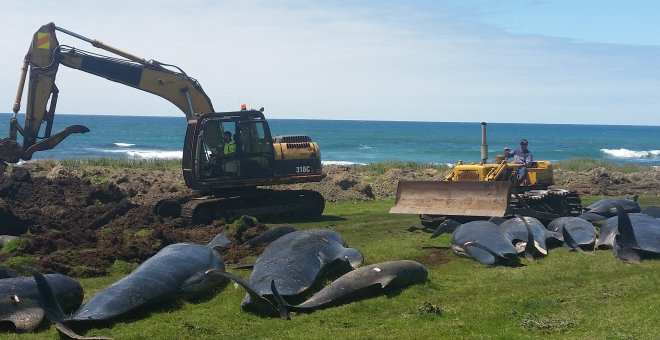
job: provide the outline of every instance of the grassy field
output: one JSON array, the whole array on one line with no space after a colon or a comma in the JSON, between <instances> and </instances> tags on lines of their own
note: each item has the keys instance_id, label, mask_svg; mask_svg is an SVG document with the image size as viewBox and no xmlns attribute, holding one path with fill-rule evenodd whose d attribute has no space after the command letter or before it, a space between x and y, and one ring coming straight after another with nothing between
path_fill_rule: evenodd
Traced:
<instances>
[{"instance_id":1,"label":"grassy field","mask_svg":"<svg viewBox=\"0 0 660 340\"><path fill-rule=\"evenodd\" d=\"M472 260L457 257L448 250L449 235L430 240L428 233L407 229L419 225L416 215L388 215L392 200L360 203L328 204L322 221L295 225L300 228L331 228L340 232L351 247L358 248L364 253L366 264L398 259L412 259L426 264L429 270L428 281L388 296L381 296L307 314L293 314L290 321L262 317L242 311L239 304L245 292L233 284L228 284L204 299L193 301L179 301L162 304L110 324L83 330L86 336L103 335L117 339L226 338L323 338L391 339L400 338L542 338L654 339L658 337L660 321L660 260L647 260L638 265L628 265L614 258L610 250L585 254L567 251L562 248L552 249L548 256L533 262L522 259L523 267L486 267ZM88 298L120 277L116 276L80 280ZM38 332L29 334L7 334L7 339L40 339L57 337L54 327L45 325ZM660 197L640 197L641 205L660 204ZM232 270L246 279L250 270ZM585 205L599 198L585 198Z\"/></svg>"}]
</instances>

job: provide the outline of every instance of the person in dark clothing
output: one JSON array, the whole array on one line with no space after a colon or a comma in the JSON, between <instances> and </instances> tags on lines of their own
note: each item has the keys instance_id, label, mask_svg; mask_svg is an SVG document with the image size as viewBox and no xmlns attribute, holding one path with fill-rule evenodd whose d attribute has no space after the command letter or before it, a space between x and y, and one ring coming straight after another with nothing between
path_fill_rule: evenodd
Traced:
<instances>
[{"instance_id":1,"label":"person in dark clothing","mask_svg":"<svg viewBox=\"0 0 660 340\"><path fill-rule=\"evenodd\" d=\"M518 171L518 179L520 180L524 179L527 171L527 167L532 166L533 160L533 156L531 152L528 148L528 141L525 139L521 139L520 144L520 148L515 150L513 153L509 153L505 154L505 159L513 158L513 162L516 163L521 164Z\"/></svg>"}]
</instances>

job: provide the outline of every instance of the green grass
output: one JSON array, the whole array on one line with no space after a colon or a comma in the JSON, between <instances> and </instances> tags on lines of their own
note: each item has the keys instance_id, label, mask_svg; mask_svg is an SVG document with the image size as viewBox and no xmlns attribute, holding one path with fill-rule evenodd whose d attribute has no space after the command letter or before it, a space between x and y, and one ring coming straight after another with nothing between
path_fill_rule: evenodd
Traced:
<instances>
[{"instance_id":1,"label":"green grass","mask_svg":"<svg viewBox=\"0 0 660 340\"><path fill-rule=\"evenodd\" d=\"M85 334L110 336L116 339L166 339L179 338L212 339L222 338L251 339L257 338L324 339L372 339L490 338L499 339L522 338L619 339L624 338L647 339L656 338L660 321L658 306L660 299L660 260L647 260L638 265L628 265L614 258L611 251L598 251L587 254L569 252L561 248L551 250L548 256L531 263L522 259L523 267L486 267L472 260L458 257L448 252L449 235L430 240L428 233L407 231L409 227L419 225L417 217L412 215L391 215L387 212L393 201L328 204L322 222L295 224L299 228L331 228L342 233L349 246L360 249L365 256L366 264L398 259L413 259L426 264L429 270L428 282L408 288L393 296L381 296L307 314L293 314L291 321L262 317L241 311L240 303L245 291L229 283L209 297L194 301L183 301L161 304L108 325L89 329ZM125 264L118 264L113 276L80 280L85 289L87 299L125 274ZM57 338L52 325L30 334L9 334L6 338L27 339ZM658 202L658 197L640 197L640 202ZM234 270L237 275L247 278L250 270ZM439 256L440 261L432 261L431 252ZM424 250L424 246L440 247Z\"/></svg>"},{"instance_id":2,"label":"green grass","mask_svg":"<svg viewBox=\"0 0 660 340\"><path fill-rule=\"evenodd\" d=\"M357 167L360 171L376 175L380 175L385 174L388 170L395 169L399 169L404 172L410 172L423 170L430 169L435 169L442 173L447 171L451 168L445 164L434 164L415 162L393 161L384 161L382 162L372 163Z\"/></svg>"},{"instance_id":3,"label":"green grass","mask_svg":"<svg viewBox=\"0 0 660 340\"><path fill-rule=\"evenodd\" d=\"M64 167L76 169L87 169L97 167L116 169L140 169L151 170L174 171L180 171L181 167L181 161L177 159L138 159L116 158L82 158L80 159L72 159L59 161Z\"/></svg>"},{"instance_id":4,"label":"green grass","mask_svg":"<svg viewBox=\"0 0 660 340\"><path fill-rule=\"evenodd\" d=\"M601 160L582 158L578 158L555 162L555 168L571 171L577 171L582 172L591 170L595 168L602 167L609 171L614 172L632 173L645 171L649 169L649 166L642 166L629 163L623 164L608 162Z\"/></svg>"},{"instance_id":5,"label":"green grass","mask_svg":"<svg viewBox=\"0 0 660 340\"><path fill-rule=\"evenodd\" d=\"M25 242L19 238L18 238L11 241L7 242L4 246L0 248L0 253L9 253L19 248L23 247L23 246Z\"/></svg>"}]
</instances>

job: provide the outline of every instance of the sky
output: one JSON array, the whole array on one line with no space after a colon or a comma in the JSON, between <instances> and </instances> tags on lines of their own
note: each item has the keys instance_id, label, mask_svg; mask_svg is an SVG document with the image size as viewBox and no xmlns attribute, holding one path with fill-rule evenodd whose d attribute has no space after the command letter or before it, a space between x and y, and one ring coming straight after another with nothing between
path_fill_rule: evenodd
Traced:
<instances>
[{"instance_id":1,"label":"sky","mask_svg":"<svg viewBox=\"0 0 660 340\"><path fill-rule=\"evenodd\" d=\"M217 111L238 110L243 103L255 108L264 107L268 118L488 122L588 124L660 125L660 25L657 20L660 1L568 0L453 0L275 1L152 0L91 2L84 0L34 1L3 1L0 5L3 21L0 30L3 51L0 56L0 113L12 110L23 59L35 31L47 22L148 59L176 65L201 83ZM56 83L60 91L57 113L175 116L184 114L173 105L160 97L75 70L60 66ZM109 54L85 42L58 32L59 43L96 53ZM21 103L24 113L26 92Z\"/></svg>"}]
</instances>

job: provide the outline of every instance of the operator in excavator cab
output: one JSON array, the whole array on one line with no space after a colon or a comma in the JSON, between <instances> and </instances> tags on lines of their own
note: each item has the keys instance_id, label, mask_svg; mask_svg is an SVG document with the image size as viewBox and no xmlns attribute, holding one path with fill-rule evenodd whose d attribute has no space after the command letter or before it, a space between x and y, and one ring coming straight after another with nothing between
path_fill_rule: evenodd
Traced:
<instances>
[{"instance_id":1,"label":"operator in excavator cab","mask_svg":"<svg viewBox=\"0 0 660 340\"><path fill-rule=\"evenodd\" d=\"M232 137L232 133L229 131L225 131L223 137L224 135L223 155L224 161L224 165L223 170L227 173L238 173L238 161L236 158L236 144Z\"/></svg>"},{"instance_id":2,"label":"operator in excavator cab","mask_svg":"<svg viewBox=\"0 0 660 340\"><path fill-rule=\"evenodd\" d=\"M236 144L232 139L232 135L230 131L225 131L224 134L224 138L223 155L226 157L231 156L235 156L236 152Z\"/></svg>"},{"instance_id":3,"label":"operator in excavator cab","mask_svg":"<svg viewBox=\"0 0 660 340\"><path fill-rule=\"evenodd\" d=\"M527 139L521 139L520 144L520 148L515 150L512 154L509 149L505 147L505 159L513 158L513 162L522 165L518 169L518 181L521 182L525 180L527 171L527 167L531 167L533 162L533 156L531 152L528 148L528 143Z\"/></svg>"}]
</instances>

